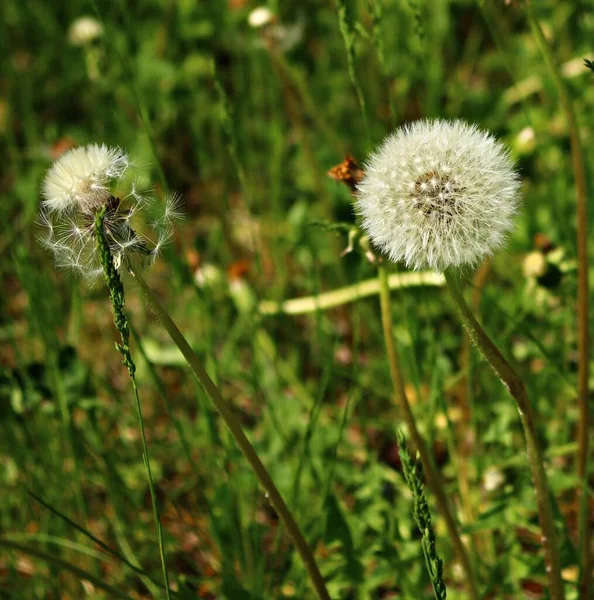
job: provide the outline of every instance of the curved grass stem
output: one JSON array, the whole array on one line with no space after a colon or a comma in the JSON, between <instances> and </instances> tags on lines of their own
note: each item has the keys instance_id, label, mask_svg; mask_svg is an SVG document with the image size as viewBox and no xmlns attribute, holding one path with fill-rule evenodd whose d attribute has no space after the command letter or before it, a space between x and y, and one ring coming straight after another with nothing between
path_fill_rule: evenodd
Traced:
<instances>
[{"instance_id":1,"label":"curved grass stem","mask_svg":"<svg viewBox=\"0 0 594 600\"><path fill-rule=\"evenodd\" d=\"M419 454L428 485L436 500L438 509L445 521L448 533L459 560L466 574L471 600L480 600L480 595L473 567L470 560L468 552L461 539L456 521L452 513L441 477L434 465L430 452L417 426L416 421L405 391L403 376L401 370L399 355L393 335L392 315L388 274L385 264L381 263L377 266L380 289L381 314L384 338L395 394L413 442Z\"/></svg>"},{"instance_id":2,"label":"curved grass stem","mask_svg":"<svg viewBox=\"0 0 594 600\"><path fill-rule=\"evenodd\" d=\"M460 318L472 341L493 369L516 402L525 436L528 458L536 493L539 519L542 532L542 541L545 553L546 568L551 600L564 600L564 592L561 574L561 563L556 531L554 525L552 505L543 460L543 455L537 437L534 414L523 382L475 318L463 295L458 274L446 269L445 275L448 288L456 306Z\"/></svg>"},{"instance_id":3,"label":"curved grass stem","mask_svg":"<svg viewBox=\"0 0 594 600\"><path fill-rule=\"evenodd\" d=\"M132 265L128 265L130 271L138 285L142 295L173 341L179 349L196 377L219 413L255 474L259 483L263 487L268 499L278 514L303 561L316 593L321 600L331 600L312 552L284 500L242 429L241 425L232 408L222 396L219 390L203 367L201 362L171 318L139 273Z\"/></svg>"},{"instance_id":4,"label":"curved grass stem","mask_svg":"<svg viewBox=\"0 0 594 600\"><path fill-rule=\"evenodd\" d=\"M578 476L582 483L579 493L579 514L578 525L581 559L580 598L590 599L592 590L591 544L587 483L588 477L589 435L589 326L588 241L587 187L585 163L577 117L571 97L561 72L532 7L526 1L525 6L529 22L547 66L555 82L558 92L559 100L567 121L576 190L578 280L577 309L578 365L578 447L577 466Z\"/></svg>"}]
</instances>

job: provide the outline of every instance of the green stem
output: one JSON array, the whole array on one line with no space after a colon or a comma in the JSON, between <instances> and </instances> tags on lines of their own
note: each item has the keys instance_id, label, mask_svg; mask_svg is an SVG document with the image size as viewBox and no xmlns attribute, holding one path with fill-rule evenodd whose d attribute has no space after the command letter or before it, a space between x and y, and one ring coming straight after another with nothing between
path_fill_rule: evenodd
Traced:
<instances>
[{"instance_id":1,"label":"green stem","mask_svg":"<svg viewBox=\"0 0 594 600\"><path fill-rule=\"evenodd\" d=\"M581 481L578 526L581 557L580 598L589 599L592 584L590 546L590 521L588 513L588 495L587 491L589 444L589 407L588 403L589 365L589 315L588 252L588 226L587 203L588 196L585 163L578 122L572 99L554 56L531 6L526 1L525 6L530 24L548 68L556 84L561 105L567 120L576 190L578 278L577 310L578 340L578 456L577 464L578 476Z\"/></svg>"},{"instance_id":2,"label":"green stem","mask_svg":"<svg viewBox=\"0 0 594 600\"><path fill-rule=\"evenodd\" d=\"M132 600L131 597L106 583L103 579L96 577L92 574L56 556L55 552L50 554L38 549L3 538L0 538L0 546L8 549L26 554L42 561L46 562L54 569L68 571L77 576L80 580L84 580L90 582L96 587L108 593L110 598L119 598L123 600Z\"/></svg>"},{"instance_id":3,"label":"green stem","mask_svg":"<svg viewBox=\"0 0 594 600\"><path fill-rule=\"evenodd\" d=\"M95 223L95 231L97 238L97 247L104 273L104 277L109 290L110 300L112 304L115 325L121 337L121 344L116 343L116 347L122 356L124 365L127 367L134 392L135 402L140 428L143 451L143 460L146 470L155 523L157 530L159 550L167 600L171 600L162 527L156 495L154 487L145 433L144 422L135 376L136 367L133 361L129 346L129 325L124 309L124 289L119 274L114 265L109 245L103 226L105 215L105 206L97 213Z\"/></svg>"},{"instance_id":4,"label":"green stem","mask_svg":"<svg viewBox=\"0 0 594 600\"><path fill-rule=\"evenodd\" d=\"M546 475L543 464L543 455L537 437L534 414L523 382L475 318L463 296L459 276L453 272L446 270L445 274L447 286L454 301L460 318L472 341L493 369L516 402L525 436L529 463L535 488L548 578L551 600L564 600L564 592L561 574L561 563L556 530L554 525L552 505Z\"/></svg>"},{"instance_id":5,"label":"green stem","mask_svg":"<svg viewBox=\"0 0 594 600\"><path fill-rule=\"evenodd\" d=\"M288 314L296 315L314 313L350 303L372 295L378 294L380 285L377 278L372 278L354 284L315 295L285 300L281 302L266 300L261 301L258 308L261 315ZM390 274L388 282L391 289L420 286L443 286L445 282L442 274L430 272L406 272Z\"/></svg>"},{"instance_id":6,"label":"green stem","mask_svg":"<svg viewBox=\"0 0 594 600\"><path fill-rule=\"evenodd\" d=\"M145 433L144 422L136 381L133 375L131 379L134 392L135 402L141 433L143 452L143 459L146 469L151 499L154 519L157 529L159 550L167 600L171 600L169 585L169 581L167 569L162 526L160 516L153 480L147 443Z\"/></svg>"},{"instance_id":7,"label":"green stem","mask_svg":"<svg viewBox=\"0 0 594 600\"><path fill-rule=\"evenodd\" d=\"M239 421L234 413L232 408L223 397L203 367L199 359L159 301L138 272L132 265L128 265L130 270L136 281L143 296L175 344L180 350L194 374L224 421L264 490L268 499L278 514L294 543L304 563L319 598L323 600L331 600L323 578L317 566L312 552L285 502L243 431Z\"/></svg>"},{"instance_id":8,"label":"green stem","mask_svg":"<svg viewBox=\"0 0 594 600\"><path fill-rule=\"evenodd\" d=\"M131 326L131 331L137 347L147 367L156 388L164 404L168 414L178 434L181 445L185 453L192 468L197 468L191 453L190 445L181 423L177 417L167 394L165 390L164 385L156 371L154 364L149 358L146 352L140 336L133 326Z\"/></svg>"},{"instance_id":9,"label":"green stem","mask_svg":"<svg viewBox=\"0 0 594 600\"><path fill-rule=\"evenodd\" d=\"M413 497L413 516L420 532L422 548L425 556L426 564L435 594L436 600L445 600L447 595L446 588L443 578L443 559L437 554L436 537L422 480L422 470L417 456L414 461L408 451L405 438L401 431L397 431L397 440L404 477Z\"/></svg>"},{"instance_id":10,"label":"green stem","mask_svg":"<svg viewBox=\"0 0 594 600\"><path fill-rule=\"evenodd\" d=\"M365 98L363 92L357 73L355 64L356 60L355 51L355 40L356 38L353 25L349 18L347 4L346 0L338 0L338 9L339 27L345 46L347 57L347 66L350 79L356 93L362 116L367 143L370 144L371 139L370 135Z\"/></svg>"},{"instance_id":11,"label":"green stem","mask_svg":"<svg viewBox=\"0 0 594 600\"><path fill-rule=\"evenodd\" d=\"M474 571L466 548L461 539L456 521L451 510L441 477L434 465L431 454L417 426L414 415L405 392L404 381L401 369L399 356L393 335L392 315L390 297L390 290L387 269L381 262L378 266L378 273L380 288L381 317L386 348L394 390L411 438L419 454L428 485L435 497L439 511L445 520L447 529L454 548L467 577L470 595L473 600L479 600L481 596L479 592Z\"/></svg>"}]
</instances>

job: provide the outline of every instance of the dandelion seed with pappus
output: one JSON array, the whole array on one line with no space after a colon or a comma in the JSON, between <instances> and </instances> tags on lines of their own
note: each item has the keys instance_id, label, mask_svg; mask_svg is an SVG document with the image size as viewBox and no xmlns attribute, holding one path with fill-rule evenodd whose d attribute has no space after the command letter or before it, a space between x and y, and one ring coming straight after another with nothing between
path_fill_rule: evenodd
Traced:
<instances>
[{"instance_id":1,"label":"dandelion seed with pappus","mask_svg":"<svg viewBox=\"0 0 594 600\"><path fill-rule=\"evenodd\" d=\"M38 220L45 232L39 237L41 244L54 253L57 267L69 269L91 281L101 276L102 270L94 229L95 217L100 210L105 209L103 225L115 266L118 270L124 261L138 257L154 262L164 245L171 240L174 222L183 216L180 196L176 194L167 195L164 202L156 203L150 182L134 174L135 170L127 154L121 148L111 148L104 145L91 144L70 150L57 160L48 171L42 185L43 200ZM146 220L138 219L140 213L153 214L149 227L155 234L154 242L142 232L147 228ZM154 217L155 207L160 214Z\"/></svg>"}]
</instances>

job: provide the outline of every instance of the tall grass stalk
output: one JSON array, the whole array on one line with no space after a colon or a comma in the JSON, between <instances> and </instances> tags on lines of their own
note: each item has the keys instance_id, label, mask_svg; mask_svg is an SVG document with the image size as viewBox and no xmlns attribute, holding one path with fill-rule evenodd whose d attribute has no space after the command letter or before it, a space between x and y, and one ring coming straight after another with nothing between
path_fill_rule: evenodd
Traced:
<instances>
[{"instance_id":1,"label":"tall grass stalk","mask_svg":"<svg viewBox=\"0 0 594 600\"><path fill-rule=\"evenodd\" d=\"M97 588L106 592L112 598L119 598L123 600L133 600L130 596L106 583L103 579L96 577L91 573L83 570L75 565L60 558L53 553L48 553L38 549L10 540L4 538L0 538L0 547L22 553L39 560L47 563L54 571L69 571L81 580L90 582Z\"/></svg>"},{"instance_id":2,"label":"tall grass stalk","mask_svg":"<svg viewBox=\"0 0 594 600\"><path fill-rule=\"evenodd\" d=\"M397 113L396 104L393 91L393 72L389 67L386 57L386 51L384 41L384 33L382 25L383 21L383 0L367 0L367 7L368 11L371 16L372 30L371 38L375 47L381 72L384 82L388 103L390 110L390 125L395 127L397 120Z\"/></svg>"},{"instance_id":3,"label":"tall grass stalk","mask_svg":"<svg viewBox=\"0 0 594 600\"><path fill-rule=\"evenodd\" d=\"M201 362L157 298L134 266L129 264L129 269L137 284L143 297L183 355L194 374L224 421L236 442L254 472L268 499L286 528L302 559L318 597L323 600L330 600L330 596L311 550L284 500L242 429L239 421L233 411L203 367Z\"/></svg>"},{"instance_id":4,"label":"tall grass stalk","mask_svg":"<svg viewBox=\"0 0 594 600\"><path fill-rule=\"evenodd\" d=\"M559 548L553 517L553 511L548 484L543 462L543 454L538 441L534 414L523 382L475 318L464 298L458 273L448 268L445 272L446 281L460 318L472 341L493 369L516 402L525 436L529 463L536 492L539 518L542 531L542 541L545 552L546 569L550 593L552 600L564 600L564 595Z\"/></svg>"},{"instance_id":5,"label":"tall grass stalk","mask_svg":"<svg viewBox=\"0 0 594 600\"><path fill-rule=\"evenodd\" d=\"M135 402L140 428L143 451L143 459L147 474L147 478L150 492L154 518L158 535L158 543L167 600L171 599L162 528L156 495L152 475L142 412L135 375L136 368L129 349L129 338L130 334L128 321L124 311L124 289L119 274L114 265L109 245L103 226L105 215L105 206L96 215L95 225L98 253L100 258L112 305L115 325L121 337L121 344L116 344L116 347L122 356L124 365L127 367L134 393Z\"/></svg>"},{"instance_id":6,"label":"tall grass stalk","mask_svg":"<svg viewBox=\"0 0 594 600\"><path fill-rule=\"evenodd\" d=\"M370 144L370 134L366 103L362 88L355 67L355 40L356 38L354 28L349 18L346 0L338 0L338 14L340 31L343 38L347 55L347 64L349 76L356 93L363 120L367 143Z\"/></svg>"},{"instance_id":7,"label":"tall grass stalk","mask_svg":"<svg viewBox=\"0 0 594 600\"><path fill-rule=\"evenodd\" d=\"M421 542L425 560L433 588L436 600L445 600L447 595L446 588L443 578L443 559L437 554L436 543L436 537L426 496L423 488L422 477L423 473L418 454L413 460L408 450L406 442L402 432L397 432L397 439L400 459L402 463L404 477L413 497L413 516L421 535Z\"/></svg>"},{"instance_id":8,"label":"tall grass stalk","mask_svg":"<svg viewBox=\"0 0 594 600\"><path fill-rule=\"evenodd\" d=\"M589 362L589 294L588 271L588 225L587 202L588 195L584 157L576 112L571 97L557 63L530 4L524 3L530 25L547 66L554 80L558 91L559 99L567 121L571 147L572 161L577 197L576 205L577 229L578 287L577 301L578 373L578 456L577 464L578 476L582 483L579 494L579 517L578 522L581 564L580 590L583 598L589 599L592 586L591 565L591 547L590 524L588 514L588 493L587 489L589 446L589 408L588 404Z\"/></svg>"},{"instance_id":9,"label":"tall grass stalk","mask_svg":"<svg viewBox=\"0 0 594 600\"><path fill-rule=\"evenodd\" d=\"M404 382L399 356L393 334L392 312L388 274L385 264L381 262L378 265L378 275L380 287L380 296L381 314L384 338L395 394L413 442L419 454L428 485L436 499L438 509L445 521L448 533L459 560L466 575L470 598L477 600L481 599L475 574L468 552L461 539L456 521L452 513L441 477L434 465L431 454L417 426L416 421L405 391Z\"/></svg>"},{"instance_id":10,"label":"tall grass stalk","mask_svg":"<svg viewBox=\"0 0 594 600\"><path fill-rule=\"evenodd\" d=\"M48 377L52 392L57 404L65 435L65 443L72 458L73 474L75 480L74 493L81 519L86 523L88 519L88 511L84 495L81 462L76 441L76 433L72 417L68 395L60 368L60 342L49 325L54 317L55 304L43 302L42 298L48 298L48 292L45 279L39 277L38 273L32 265L31 257L25 249L20 249L18 258L15 262L16 271L29 298L31 305L31 320L40 336L45 347Z\"/></svg>"}]
</instances>

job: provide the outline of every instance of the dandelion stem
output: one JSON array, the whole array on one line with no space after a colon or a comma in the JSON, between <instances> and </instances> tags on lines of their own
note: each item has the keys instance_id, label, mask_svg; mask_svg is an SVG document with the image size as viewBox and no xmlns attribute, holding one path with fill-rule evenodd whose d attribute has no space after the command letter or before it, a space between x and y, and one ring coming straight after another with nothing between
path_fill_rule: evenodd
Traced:
<instances>
[{"instance_id":1,"label":"dandelion stem","mask_svg":"<svg viewBox=\"0 0 594 600\"><path fill-rule=\"evenodd\" d=\"M587 489L589 446L589 408L588 404L589 362L589 323L588 246L587 184L584 158L576 112L565 82L540 25L530 5L527 1L525 5L528 19L541 51L557 87L560 102L567 119L577 197L576 208L577 212L578 302L577 314L578 328L578 405L579 409L578 426L578 476L582 483L580 497L578 526L581 557L580 597L589 598L592 584L590 548L590 524L588 514L588 494Z\"/></svg>"},{"instance_id":2,"label":"dandelion stem","mask_svg":"<svg viewBox=\"0 0 594 600\"><path fill-rule=\"evenodd\" d=\"M131 272L134 277L143 296L171 338L183 355L194 374L211 400L233 436L236 442L264 490L270 502L278 514L294 543L304 563L318 597L323 600L331 600L324 581L316 563L313 554L283 498L243 431L239 422L233 411L203 367L201 362L171 318L139 273L132 265L128 265Z\"/></svg>"},{"instance_id":3,"label":"dandelion stem","mask_svg":"<svg viewBox=\"0 0 594 600\"><path fill-rule=\"evenodd\" d=\"M121 343L116 343L116 347L122 356L124 365L127 366L133 389L141 434L143 453L143 460L146 470L154 518L157 530L160 556L167 600L171 600L162 528L156 495L154 487L146 438L142 410L135 378L135 372L136 368L131 355L129 345L129 339L130 333L128 321L124 309L124 289L118 272L114 265L113 260L103 225L105 217L106 208L104 206L96 215L95 226L98 253L103 269L112 305L115 325L121 337Z\"/></svg>"},{"instance_id":4,"label":"dandelion stem","mask_svg":"<svg viewBox=\"0 0 594 600\"><path fill-rule=\"evenodd\" d=\"M463 295L458 274L451 270L446 270L445 275L448 288L456 306L460 318L472 341L493 369L516 402L525 436L529 463L536 492L537 503L543 543L551 600L564 600L564 595L559 548L554 523L552 506L547 479L543 463L543 455L537 437L534 414L523 382L475 318Z\"/></svg>"},{"instance_id":5,"label":"dandelion stem","mask_svg":"<svg viewBox=\"0 0 594 600\"><path fill-rule=\"evenodd\" d=\"M450 508L441 477L434 465L430 452L418 429L414 415L406 395L397 347L393 335L392 315L388 274L385 264L378 264L378 275L380 287L380 296L381 314L384 338L394 390L411 438L419 454L428 485L435 496L438 508L445 521L449 536L467 577L470 595L473 600L480 600L480 595L473 568L471 564L468 552L461 539L455 519Z\"/></svg>"}]
</instances>

